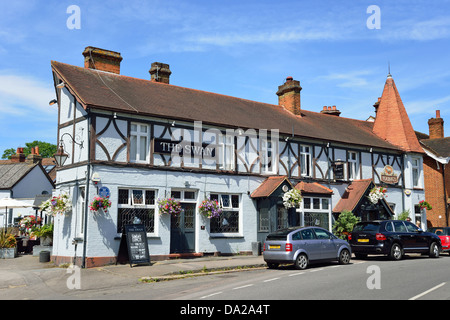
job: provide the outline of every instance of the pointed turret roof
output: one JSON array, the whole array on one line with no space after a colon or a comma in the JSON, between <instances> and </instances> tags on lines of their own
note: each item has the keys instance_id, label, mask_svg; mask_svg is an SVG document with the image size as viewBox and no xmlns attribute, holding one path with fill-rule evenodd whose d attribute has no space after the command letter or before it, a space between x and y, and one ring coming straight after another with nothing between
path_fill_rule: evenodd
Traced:
<instances>
[{"instance_id":1,"label":"pointed turret roof","mask_svg":"<svg viewBox=\"0 0 450 320\"><path fill-rule=\"evenodd\" d=\"M423 153L423 150L420 145L410 121L392 76L389 74L387 78L381 98L377 109L377 113L373 128L373 132L378 136L392 144L396 145L406 152L412 152Z\"/></svg>"}]
</instances>

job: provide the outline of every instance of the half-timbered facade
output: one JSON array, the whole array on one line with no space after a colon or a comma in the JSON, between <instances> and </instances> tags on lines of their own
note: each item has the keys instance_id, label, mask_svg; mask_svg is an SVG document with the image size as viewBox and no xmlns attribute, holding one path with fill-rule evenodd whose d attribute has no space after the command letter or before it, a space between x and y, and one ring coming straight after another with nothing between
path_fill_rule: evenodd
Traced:
<instances>
[{"instance_id":1,"label":"half-timbered facade","mask_svg":"<svg viewBox=\"0 0 450 320\"><path fill-rule=\"evenodd\" d=\"M290 78L278 88L279 106L169 85L170 68L167 64L153 63L149 81L120 75L120 53L89 47L84 51L85 68L52 61L52 68L59 109L58 136L69 158L58 170L56 181L57 193L69 193L73 204L72 213L55 218L54 259L58 262L76 261L91 266L115 262L124 225L137 219L146 226L151 257L157 258L186 253L197 254L213 253L232 254L252 251L252 244L263 241L268 232L290 225L310 224L319 225L331 230L334 219L340 213L334 211L335 206L353 212L363 218L388 217L413 208L424 197L421 148L417 149L406 132L405 142L396 143L395 137L380 136L375 129L383 131L377 123L340 117L335 108L324 108L321 113L303 110L300 105L300 83ZM375 185L388 187L388 197L383 205L368 207L357 203L367 197L368 188L352 203L338 203L352 192L352 184L367 179ZM182 214L176 216L160 215L156 200L170 197L180 200L183 210ZM208 219L198 213L199 203L206 198L218 200L223 211L220 217ZM298 210L286 210L282 204L281 194L292 188L302 190L303 202ZM112 205L107 214L89 212L88 205L97 194L108 195ZM377 109L377 116L392 106L390 92L385 88ZM395 86L389 76L385 86ZM404 109L396 100L397 108Z\"/></svg>"}]
</instances>

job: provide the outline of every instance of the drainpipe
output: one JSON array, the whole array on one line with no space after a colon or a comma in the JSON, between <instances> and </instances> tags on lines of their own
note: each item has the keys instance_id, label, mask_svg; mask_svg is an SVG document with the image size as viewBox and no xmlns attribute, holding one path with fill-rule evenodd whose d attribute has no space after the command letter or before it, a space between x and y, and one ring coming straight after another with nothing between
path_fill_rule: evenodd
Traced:
<instances>
[{"instance_id":1,"label":"drainpipe","mask_svg":"<svg viewBox=\"0 0 450 320\"><path fill-rule=\"evenodd\" d=\"M444 199L445 213L446 225L449 226L448 213L448 206L446 190L446 185L445 172L445 168L446 164L442 164L442 168L443 168L442 172L443 178L443 193Z\"/></svg>"},{"instance_id":2,"label":"drainpipe","mask_svg":"<svg viewBox=\"0 0 450 320\"><path fill-rule=\"evenodd\" d=\"M89 193L91 164L90 162L91 158L91 116L89 110L87 114L88 126L88 156L87 167L86 178L85 197L84 220L83 244L83 248L82 263L81 268L85 268L86 266L85 262L86 258L87 242L88 219L89 215L88 216L89 204Z\"/></svg>"}]
</instances>

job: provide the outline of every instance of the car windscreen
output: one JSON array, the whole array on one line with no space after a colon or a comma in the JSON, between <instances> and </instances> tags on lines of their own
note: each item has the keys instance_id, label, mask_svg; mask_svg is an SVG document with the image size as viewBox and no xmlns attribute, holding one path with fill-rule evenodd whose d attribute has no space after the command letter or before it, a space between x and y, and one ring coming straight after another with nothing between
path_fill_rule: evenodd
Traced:
<instances>
[{"instance_id":1,"label":"car windscreen","mask_svg":"<svg viewBox=\"0 0 450 320\"><path fill-rule=\"evenodd\" d=\"M371 232L369 231L377 232L379 231L380 225L379 223L369 222L363 222L355 225L353 231L360 231Z\"/></svg>"},{"instance_id":2,"label":"car windscreen","mask_svg":"<svg viewBox=\"0 0 450 320\"><path fill-rule=\"evenodd\" d=\"M293 231L297 229L298 228L288 228L286 229L282 229L272 233L268 235L266 239L269 240L287 240L287 235Z\"/></svg>"}]
</instances>

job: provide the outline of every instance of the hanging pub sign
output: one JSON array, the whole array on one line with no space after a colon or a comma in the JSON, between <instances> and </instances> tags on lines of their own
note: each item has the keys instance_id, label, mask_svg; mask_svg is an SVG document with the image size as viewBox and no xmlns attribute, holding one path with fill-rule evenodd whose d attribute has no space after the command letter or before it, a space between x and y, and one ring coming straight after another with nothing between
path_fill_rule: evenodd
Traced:
<instances>
[{"instance_id":1,"label":"hanging pub sign","mask_svg":"<svg viewBox=\"0 0 450 320\"><path fill-rule=\"evenodd\" d=\"M332 169L333 167L334 179L336 180L340 180L344 179L344 163L346 162L340 161L339 160L334 162L333 161Z\"/></svg>"},{"instance_id":2,"label":"hanging pub sign","mask_svg":"<svg viewBox=\"0 0 450 320\"><path fill-rule=\"evenodd\" d=\"M176 154L181 157L183 156L187 157L194 156L194 157L211 159L215 157L216 153L216 146L209 144L204 144L187 141L174 141L166 139L155 138L154 143L154 152L162 154Z\"/></svg>"},{"instance_id":3,"label":"hanging pub sign","mask_svg":"<svg viewBox=\"0 0 450 320\"><path fill-rule=\"evenodd\" d=\"M398 182L398 176L394 174L394 169L392 166L388 165L386 165L381 173L380 178L381 182L388 184L397 184Z\"/></svg>"}]
</instances>

